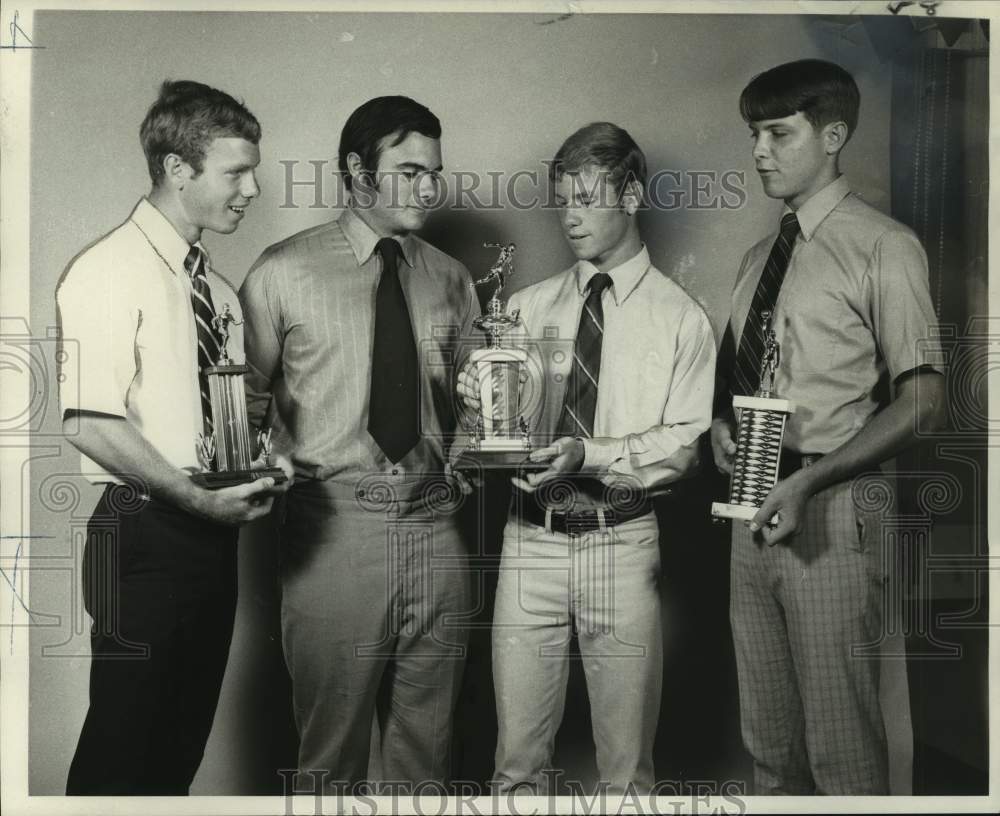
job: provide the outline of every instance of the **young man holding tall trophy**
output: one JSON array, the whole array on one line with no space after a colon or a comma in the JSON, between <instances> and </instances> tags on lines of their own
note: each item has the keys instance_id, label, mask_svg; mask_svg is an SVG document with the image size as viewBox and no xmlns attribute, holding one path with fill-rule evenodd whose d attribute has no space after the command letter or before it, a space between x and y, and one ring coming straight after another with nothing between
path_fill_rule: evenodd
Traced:
<instances>
[{"instance_id":1,"label":"young man holding tall trophy","mask_svg":"<svg viewBox=\"0 0 1000 816\"><path fill-rule=\"evenodd\" d=\"M504 538L493 627L493 660L499 727L494 778L504 789L544 792L566 693L571 636L576 632L586 674L599 776L615 790L649 790L654 782L652 752L661 695L662 639L659 593L659 532L651 501L697 464L697 439L710 426L715 340L705 312L680 287L653 266L637 225L646 177L645 156L626 130L600 121L581 128L566 140L550 166L563 235L579 261L564 271L514 294L508 303L524 331L508 343L528 350L522 406L535 448L526 457L541 471L518 474ZM470 410L481 410L484 400L478 373L470 367L459 376L459 391Z\"/></svg>"},{"instance_id":2,"label":"young man holding tall trophy","mask_svg":"<svg viewBox=\"0 0 1000 816\"><path fill-rule=\"evenodd\" d=\"M209 491L191 478L207 465L200 452L214 447L213 413L206 370L241 354L239 342L228 344L218 330L220 312L238 322L237 293L211 269L201 238L204 230L232 234L259 191L254 172L259 162L260 126L251 113L229 95L193 81L165 82L139 131L153 186L124 223L73 260L56 292L62 340L60 401L68 440L82 452L82 472L106 488L91 518L84 558L84 602L93 619L90 705L69 774L67 794L186 794L202 757L216 707L228 653L235 614L237 526L269 513L276 478L243 474L244 483Z\"/></svg>"},{"instance_id":3,"label":"young man holding tall trophy","mask_svg":"<svg viewBox=\"0 0 1000 816\"><path fill-rule=\"evenodd\" d=\"M757 243L745 256L733 291L731 316L719 361L719 387L711 437L716 465L743 485L745 475L761 468L759 455L777 442L779 456L755 502L735 494L722 509L738 520L732 522L731 619L736 651L744 742L754 758L756 794L889 794L886 739L879 707L879 644L887 573L879 519L854 500L855 478L913 443L916 429L935 431L945 419L944 378L928 361L937 359L931 337L935 318L928 291L926 256L913 232L858 199L839 170L839 155L858 123L859 93L853 78L838 65L815 59L781 65L754 78L741 94L740 111L753 136L753 156L765 193L786 203L779 232ZM778 432L746 427L746 411L765 416ZM734 438L733 396L744 412L739 439ZM877 396L891 382L894 395L888 403Z\"/></svg>"}]
</instances>

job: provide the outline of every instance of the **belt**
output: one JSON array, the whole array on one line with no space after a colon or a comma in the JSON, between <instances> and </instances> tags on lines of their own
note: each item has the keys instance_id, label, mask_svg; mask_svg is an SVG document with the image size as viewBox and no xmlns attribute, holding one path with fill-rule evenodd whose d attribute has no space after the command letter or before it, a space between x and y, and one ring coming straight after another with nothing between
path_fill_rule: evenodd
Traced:
<instances>
[{"instance_id":1,"label":"belt","mask_svg":"<svg viewBox=\"0 0 1000 816\"><path fill-rule=\"evenodd\" d=\"M512 512L521 520L555 533L570 534L577 534L610 528L641 517L653 511L649 500L645 500L633 508L618 510L611 508L593 508L585 510L554 511L540 504L529 494L515 492L512 502Z\"/></svg>"},{"instance_id":2,"label":"belt","mask_svg":"<svg viewBox=\"0 0 1000 816\"><path fill-rule=\"evenodd\" d=\"M812 465L822 458L823 454L804 454L795 452L788 449L782 449L779 462L778 473L778 479L784 479L801 469Z\"/></svg>"}]
</instances>

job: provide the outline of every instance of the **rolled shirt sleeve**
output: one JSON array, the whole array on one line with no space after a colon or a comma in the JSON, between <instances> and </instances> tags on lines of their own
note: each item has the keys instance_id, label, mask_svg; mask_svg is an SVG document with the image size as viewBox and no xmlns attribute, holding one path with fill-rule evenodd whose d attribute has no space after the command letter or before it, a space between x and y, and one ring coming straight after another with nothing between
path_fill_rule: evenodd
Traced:
<instances>
[{"instance_id":1,"label":"rolled shirt sleeve","mask_svg":"<svg viewBox=\"0 0 1000 816\"><path fill-rule=\"evenodd\" d=\"M926 255L916 236L910 232L901 229L885 232L876 242L865 278L869 291L873 332L893 382L907 372L922 366L930 366L941 372L941 353L939 340L932 332L937 323L928 288L928 268Z\"/></svg>"},{"instance_id":2,"label":"rolled shirt sleeve","mask_svg":"<svg viewBox=\"0 0 1000 816\"><path fill-rule=\"evenodd\" d=\"M622 476L631 477L648 490L681 477L697 464L697 439L710 425L714 387L716 352L714 335L708 318L700 308L693 306L684 312L679 330L668 395L663 410L661 423L642 431L619 438L596 438L584 440L585 460L582 470L599 474L606 483Z\"/></svg>"}]
</instances>

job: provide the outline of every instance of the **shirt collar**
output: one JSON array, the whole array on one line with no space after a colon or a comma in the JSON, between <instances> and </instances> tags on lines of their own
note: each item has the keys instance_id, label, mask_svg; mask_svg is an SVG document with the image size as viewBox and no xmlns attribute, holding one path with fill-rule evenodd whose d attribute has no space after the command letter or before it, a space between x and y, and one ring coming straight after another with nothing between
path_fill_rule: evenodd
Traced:
<instances>
[{"instance_id":1,"label":"shirt collar","mask_svg":"<svg viewBox=\"0 0 1000 816\"><path fill-rule=\"evenodd\" d=\"M845 176L842 175L809 198L796 212L802 236L807 241L811 240L812 235L821 223L840 202L844 198L851 192L849 184ZM786 206L784 213L793 211Z\"/></svg>"},{"instance_id":2,"label":"shirt collar","mask_svg":"<svg viewBox=\"0 0 1000 816\"><path fill-rule=\"evenodd\" d=\"M338 221L345 236L355 256L359 267L367 262L373 253L380 238L370 226L358 215L353 206L349 204L343 211ZM414 239L412 235L408 234L403 237L393 236L401 246L403 258L410 267L414 268L415 254Z\"/></svg>"},{"instance_id":3,"label":"shirt collar","mask_svg":"<svg viewBox=\"0 0 1000 816\"><path fill-rule=\"evenodd\" d=\"M620 306L630 295L635 289L650 265L650 261L647 248L644 243L639 252L634 256L620 265L608 271L612 281L612 292L616 305ZM582 260L577 263L576 274L578 291L581 297L585 296L590 279L600 271L590 262Z\"/></svg>"},{"instance_id":4,"label":"shirt collar","mask_svg":"<svg viewBox=\"0 0 1000 816\"><path fill-rule=\"evenodd\" d=\"M129 218L142 232L158 254L175 274L188 275L184 262L191 247L161 211L144 196L138 203ZM198 241L195 246L202 246Z\"/></svg>"}]
</instances>

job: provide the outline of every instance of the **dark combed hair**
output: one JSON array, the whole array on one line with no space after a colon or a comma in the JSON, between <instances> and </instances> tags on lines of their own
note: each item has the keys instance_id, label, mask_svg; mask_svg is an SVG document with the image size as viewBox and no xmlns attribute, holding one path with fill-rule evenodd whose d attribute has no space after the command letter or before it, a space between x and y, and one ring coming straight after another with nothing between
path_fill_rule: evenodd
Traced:
<instances>
[{"instance_id":1,"label":"dark combed hair","mask_svg":"<svg viewBox=\"0 0 1000 816\"><path fill-rule=\"evenodd\" d=\"M394 137L388 146L393 147L401 143L413 131L431 139L441 139L441 124L437 117L425 106L406 96L384 96L371 99L360 106L350 115L341 132L338 154L338 166L347 189L351 189L352 180L347 168L347 158L350 153L357 153L365 170L372 173L377 169L384 137Z\"/></svg>"},{"instance_id":2,"label":"dark combed hair","mask_svg":"<svg viewBox=\"0 0 1000 816\"><path fill-rule=\"evenodd\" d=\"M801 111L814 128L821 128L833 122L842 121L847 125L849 139L856 128L860 104L859 90L851 74L835 63L814 59L805 59L780 65L754 77L742 92L740 99L740 113L746 122L785 118Z\"/></svg>"},{"instance_id":3,"label":"dark combed hair","mask_svg":"<svg viewBox=\"0 0 1000 816\"><path fill-rule=\"evenodd\" d=\"M158 98L147 112L140 129L140 138L152 181L156 185L162 181L164 175L163 160L173 152L200 173L207 148L216 137L240 137L257 145L261 137L260 123L247 108L228 94L198 82L183 80L175 81L167 80L161 86Z\"/></svg>"},{"instance_id":4,"label":"dark combed hair","mask_svg":"<svg viewBox=\"0 0 1000 816\"><path fill-rule=\"evenodd\" d=\"M607 172L609 180L617 194L621 196L630 182L637 181L645 188L647 171L645 155L627 131L610 122L594 122L580 128L564 141L550 165L549 172L550 181L554 182L567 173L577 173L588 168L597 168Z\"/></svg>"}]
</instances>

